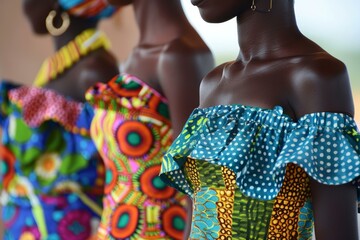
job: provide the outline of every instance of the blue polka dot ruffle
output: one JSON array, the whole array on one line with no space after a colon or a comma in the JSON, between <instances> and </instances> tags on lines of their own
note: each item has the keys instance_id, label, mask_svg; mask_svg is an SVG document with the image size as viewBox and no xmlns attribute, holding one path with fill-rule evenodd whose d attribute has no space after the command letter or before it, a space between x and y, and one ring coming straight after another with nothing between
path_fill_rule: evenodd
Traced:
<instances>
[{"instance_id":1,"label":"blue polka dot ruffle","mask_svg":"<svg viewBox=\"0 0 360 240\"><path fill-rule=\"evenodd\" d=\"M165 155L163 161L161 175L162 179L170 185L190 195L192 191L185 178L181 168L188 157L228 167L237 174L237 183L240 189L245 195L264 200L274 199L282 186L287 163L293 163L302 167L310 177L323 184L336 185L347 183L353 181L360 176L360 135L353 119L345 114L324 112L307 114L295 122L289 117L283 114L282 108L278 106L273 109L266 109L236 105L222 105L203 109L195 109L186 124L182 132Z\"/></svg>"}]
</instances>

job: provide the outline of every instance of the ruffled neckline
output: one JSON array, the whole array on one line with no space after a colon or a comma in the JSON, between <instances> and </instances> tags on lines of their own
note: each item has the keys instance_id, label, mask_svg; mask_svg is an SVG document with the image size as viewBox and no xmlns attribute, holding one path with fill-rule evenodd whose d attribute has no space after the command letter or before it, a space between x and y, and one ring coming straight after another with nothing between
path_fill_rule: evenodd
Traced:
<instances>
[{"instance_id":1,"label":"ruffled neckline","mask_svg":"<svg viewBox=\"0 0 360 240\"><path fill-rule=\"evenodd\" d=\"M214 117L224 117L228 115L230 120L235 118L233 117L240 117L244 119L248 119L254 121L258 121L265 124L266 123L270 126L277 128L285 127L294 128L303 125L310 125L322 127L341 128L349 124L353 127L358 128L352 116L343 113L331 112L315 112L306 114L302 116L296 121L283 112L283 107L277 105L272 108L267 108L238 104L229 104L227 105L218 105L201 108L199 107L194 109L189 118L195 118L199 116ZM236 112L236 116L231 115Z\"/></svg>"},{"instance_id":2,"label":"ruffled neckline","mask_svg":"<svg viewBox=\"0 0 360 240\"><path fill-rule=\"evenodd\" d=\"M23 119L28 126L35 128L47 121L52 121L56 122L62 126L68 131L85 136L90 136L89 130L93 114L93 110L90 105L75 101L67 98L59 94L52 90L34 87L24 86L17 85L5 82L1 82L0 89L1 94L0 101L3 109L2 118L5 118L10 115L15 111L19 111L21 114Z\"/></svg>"},{"instance_id":3,"label":"ruffled neckline","mask_svg":"<svg viewBox=\"0 0 360 240\"><path fill-rule=\"evenodd\" d=\"M307 114L295 121L283 113L283 108L279 106L269 109L240 105L220 105L204 108L198 108L193 111L179 136L174 141L172 145L164 156L160 177L170 185L190 195L193 191L188 183L183 173L183 167L188 158L204 161L214 164L224 166L234 171L237 177L236 181L241 191L247 196L265 200L273 199L279 191L282 185L287 163L293 163L302 167L309 176L321 183L335 185L347 183L360 176L360 135L357 130L356 124L352 117L342 113L320 112Z\"/></svg>"},{"instance_id":4,"label":"ruffled neckline","mask_svg":"<svg viewBox=\"0 0 360 240\"><path fill-rule=\"evenodd\" d=\"M169 121L170 115L168 108L168 100L153 88L138 78L130 74L124 73L116 76L107 83L98 83L89 89L86 94L86 100L96 109L103 109L109 112L119 112L124 108L130 110L145 112L151 114L155 113L160 115L164 121Z\"/></svg>"}]
</instances>

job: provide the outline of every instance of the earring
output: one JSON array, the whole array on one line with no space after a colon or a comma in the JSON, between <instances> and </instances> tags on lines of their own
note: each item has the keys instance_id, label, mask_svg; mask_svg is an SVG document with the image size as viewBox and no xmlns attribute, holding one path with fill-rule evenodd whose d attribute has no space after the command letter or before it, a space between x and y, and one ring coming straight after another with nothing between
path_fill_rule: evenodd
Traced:
<instances>
[{"instance_id":1,"label":"earring","mask_svg":"<svg viewBox=\"0 0 360 240\"><path fill-rule=\"evenodd\" d=\"M271 12L272 6L272 0L269 0L269 7L266 11L262 10L257 10L256 3L255 5L255 0L252 0L251 10L254 11L262 12L264 13Z\"/></svg>"},{"instance_id":2,"label":"earring","mask_svg":"<svg viewBox=\"0 0 360 240\"><path fill-rule=\"evenodd\" d=\"M58 36L64 33L68 28L70 24L70 19L68 13L64 12L61 15L62 23L60 27L58 28L54 26L54 20L57 14L55 10L51 10L46 19L46 27L49 33L53 36Z\"/></svg>"}]
</instances>

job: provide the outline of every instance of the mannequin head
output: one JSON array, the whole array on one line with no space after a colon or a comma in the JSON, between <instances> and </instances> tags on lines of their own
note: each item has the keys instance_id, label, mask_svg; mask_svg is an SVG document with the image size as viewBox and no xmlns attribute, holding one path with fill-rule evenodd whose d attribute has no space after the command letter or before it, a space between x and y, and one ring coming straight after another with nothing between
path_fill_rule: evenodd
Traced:
<instances>
[{"instance_id":1,"label":"mannequin head","mask_svg":"<svg viewBox=\"0 0 360 240\"><path fill-rule=\"evenodd\" d=\"M225 1L215 0L191 0L192 4L198 7L200 13L203 19L208 22L215 23L219 23L227 21L235 17L240 16L246 12L252 12L252 5L256 6L256 12L265 12L274 4L276 4L275 0L229 0ZM281 0L283 1L287 1L294 5L294 0Z\"/></svg>"},{"instance_id":2,"label":"mannequin head","mask_svg":"<svg viewBox=\"0 0 360 240\"><path fill-rule=\"evenodd\" d=\"M53 21L54 26L57 27L62 24L61 14L65 11L69 16L71 21L80 21L91 27L95 27L99 19L110 16L115 12L115 9L107 4L106 0L82 0L78 1L58 0L23 0L23 10L30 23L31 26L34 32L38 34L47 34L48 32L46 28L46 19L51 11L55 11L56 15Z\"/></svg>"},{"instance_id":3,"label":"mannequin head","mask_svg":"<svg viewBox=\"0 0 360 240\"><path fill-rule=\"evenodd\" d=\"M108 0L109 4L116 6L125 6L133 3L133 0Z\"/></svg>"},{"instance_id":4,"label":"mannequin head","mask_svg":"<svg viewBox=\"0 0 360 240\"><path fill-rule=\"evenodd\" d=\"M233 18L245 11L250 10L252 2L251 0L228 0L224 1L218 0L191 0L191 3L195 6L197 6L202 17L205 21L213 23L217 23L224 22Z\"/></svg>"},{"instance_id":5,"label":"mannequin head","mask_svg":"<svg viewBox=\"0 0 360 240\"><path fill-rule=\"evenodd\" d=\"M29 21L32 28L35 33L40 34L45 34L48 32L45 25L45 21L50 11L55 10L60 8L59 4L55 1L33 0L23 0L23 5L22 3L24 13Z\"/></svg>"}]
</instances>

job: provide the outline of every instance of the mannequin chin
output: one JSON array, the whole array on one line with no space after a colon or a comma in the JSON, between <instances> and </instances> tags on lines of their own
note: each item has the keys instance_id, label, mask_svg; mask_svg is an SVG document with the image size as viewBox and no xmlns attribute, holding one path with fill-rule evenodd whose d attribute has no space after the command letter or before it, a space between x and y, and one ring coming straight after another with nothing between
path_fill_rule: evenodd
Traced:
<instances>
[{"instance_id":1,"label":"mannequin chin","mask_svg":"<svg viewBox=\"0 0 360 240\"><path fill-rule=\"evenodd\" d=\"M133 1L131 0L107 0L109 4L110 3L111 5L118 6L125 6L133 3Z\"/></svg>"}]
</instances>

